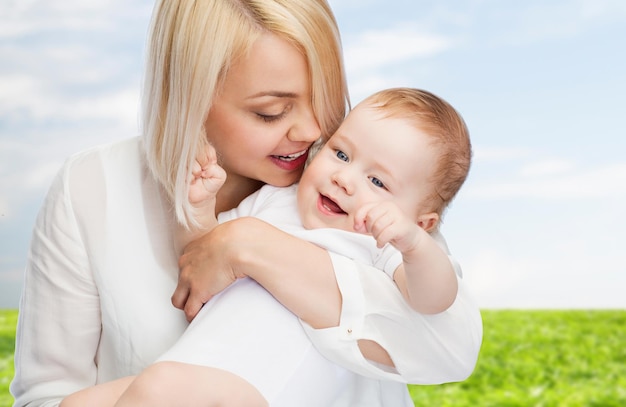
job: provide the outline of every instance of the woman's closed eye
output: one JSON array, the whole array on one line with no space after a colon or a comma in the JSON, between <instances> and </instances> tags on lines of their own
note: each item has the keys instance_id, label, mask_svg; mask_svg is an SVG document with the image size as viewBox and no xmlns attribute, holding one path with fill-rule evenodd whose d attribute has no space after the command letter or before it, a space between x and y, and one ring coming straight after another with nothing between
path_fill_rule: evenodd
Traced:
<instances>
[{"instance_id":1,"label":"woman's closed eye","mask_svg":"<svg viewBox=\"0 0 626 407\"><path fill-rule=\"evenodd\" d=\"M284 118L289 114L293 107L293 103L282 101L274 101L266 103L261 103L252 108L257 117L267 123L277 122Z\"/></svg>"},{"instance_id":2,"label":"woman's closed eye","mask_svg":"<svg viewBox=\"0 0 626 407\"><path fill-rule=\"evenodd\" d=\"M285 117L286 113L286 111L284 111L279 114L274 115L270 115L261 113L256 113L257 116L262 120L267 123L275 122L280 120Z\"/></svg>"}]
</instances>

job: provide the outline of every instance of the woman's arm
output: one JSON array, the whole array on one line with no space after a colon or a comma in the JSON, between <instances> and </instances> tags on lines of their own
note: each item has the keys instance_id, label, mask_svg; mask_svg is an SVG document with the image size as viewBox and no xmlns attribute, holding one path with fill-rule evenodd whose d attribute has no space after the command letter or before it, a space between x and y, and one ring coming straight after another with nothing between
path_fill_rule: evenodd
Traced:
<instances>
[{"instance_id":1,"label":"woman's arm","mask_svg":"<svg viewBox=\"0 0 626 407\"><path fill-rule=\"evenodd\" d=\"M75 168L70 160L54 180L35 223L25 271L24 289L21 300L16 338L15 365L15 376L10 389L15 399L15 406L57 405L64 396L72 392L96 383L96 352L100 338L101 328L99 298L92 275L70 191L73 177L83 173L86 182L92 183L96 174L91 168ZM88 193L78 194L86 199Z\"/></svg>"},{"instance_id":2,"label":"woman's arm","mask_svg":"<svg viewBox=\"0 0 626 407\"><path fill-rule=\"evenodd\" d=\"M301 318L309 336L319 351L334 362L358 373L375 378L429 384L461 380L468 376L475 365L482 335L482 326L478 309L468 296L464 287L460 283L457 299L448 310L437 315L422 315L411 310L395 285L385 273L296 238L256 218L243 218L220 225L202 239L191 244L180 259L181 272L178 287L172 299L175 306L184 309L190 320L204 303L238 278L249 276L259 282L285 306ZM396 374L375 366L368 361L397 366Z\"/></svg>"},{"instance_id":3,"label":"woman's arm","mask_svg":"<svg viewBox=\"0 0 626 407\"><path fill-rule=\"evenodd\" d=\"M188 245L179 261L180 271L178 286L172 298L173 305L183 310L190 322L205 303L239 278L249 277L255 280L287 308L313 329L321 329L339 326L342 307L342 297L338 287L329 253L317 245L295 237L261 220L251 217L243 217L219 225L210 233ZM358 341L359 349L367 359L393 367L393 362L385 350L377 343L365 339Z\"/></svg>"},{"instance_id":4,"label":"woman's arm","mask_svg":"<svg viewBox=\"0 0 626 407\"><path fill-rule=\"evenodd\" d=\"M264 287L286 307L311 326L318 328L337 326L341 310L341 296L335 278L331 261L327 251L316 245L294 237L256 218L245 217L221 224L203 237L187 246L179 261L180 271L178 286L172 298L174 306L185 310L188 320L193 319L204 303L239 278L251 277Z\"/></svg>"}]
</instances>

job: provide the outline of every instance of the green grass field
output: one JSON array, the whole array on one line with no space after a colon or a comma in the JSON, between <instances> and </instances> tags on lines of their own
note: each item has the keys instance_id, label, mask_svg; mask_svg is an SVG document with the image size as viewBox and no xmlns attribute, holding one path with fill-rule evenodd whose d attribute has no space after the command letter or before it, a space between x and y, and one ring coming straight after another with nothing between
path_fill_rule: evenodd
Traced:
<instances>
[{"instance_id":1,"label":"green grass field","mask_svg":"<svg viewBox=\"0 0 626 407\"><path fill-rule=\"evenodd\" d=\"M611 311L483 311L484 329L484 341L477 367L473 375L465 382L433 386L409 386L416 406L438 407L442 406L505 407L521 406L548 407L589 407L626 407L626 310ZM0 311L0 407L11 407L12 399L8 390L13 373L13 359L15 328L17 311Z\"/></svg>"},{"instance_id":2,"label":"green grass field","mask_svg":"<svg viewBox=\"0 0 626 407\"><path fill-rule=\"evenodd\" d=\"M17 311L11 310L0 310L0 407L11 407L13 400L9 392L9 385L13 375L13 357L15 337L15 333L17 318Z\"/></svg>"}]
</instances>

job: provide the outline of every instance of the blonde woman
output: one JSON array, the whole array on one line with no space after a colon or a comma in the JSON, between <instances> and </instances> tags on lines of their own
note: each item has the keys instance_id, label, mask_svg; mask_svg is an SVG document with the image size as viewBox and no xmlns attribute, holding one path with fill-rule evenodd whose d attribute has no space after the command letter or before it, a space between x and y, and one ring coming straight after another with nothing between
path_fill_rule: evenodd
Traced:
<instances>
[{"instance_id":1,"label":"blonde woman","mask_svg":"<svg viewBox=\"0 0 626 407\"><path fill-rule=\"evenodd\" d=\"M65 397L83 389L138 373L173 345L188 325L184 314L170 305L169 299L175 290L179 276L176 230L180 225L196 228L196 214L188 201L188 178L194 163L209 142L214 146L227 179L217 195L215 209L217 213L236 207L242 199L265 184L286 186L297 182L314 141L331 136L345 116L348 100L338 31L331 11L325 0L224 0L220 1L164 0L156 4L151 28L143 100L142 136L76 154L66 162L51 187L35 225L25 276L25 287L20 306L15 359L15 378L10 387L17 406L58 406ZM404 371L399 364L423 365L426 371L434 365L446 365L428 377L432 382L457 380L469 374L475 362L477 347L467 336L481 330L473 318L478 310L464 298L457 298L449 316L416 325L416 349L427 342L431 348L407 353L407 361L394 359L398 372ZM355 295L342 291L340 296L332 268L349 261L320 252L315 252L322 281L319 300L315 318L309 318L310 303L284 303L293 313L315 327L344 316L340 302L349 303ZM408 395L401 373L397 382L346 374L344 392L334 398L337 406L358 405L363 395L370 405L407 405ZM331 336L313 345L335 349L334 363L356 371L364 358L378 360L363 346L364 353L354 354L350 340L347 347ZM269 253L255 252L259 259L264 256L281 272L294 265ZM255 300L243 295L238 302L242 310L255 306ZM186 297L183 284L173 300L179 307ZM454 329L465 336L452 335L441 341L440 335ZM359 275L369 275L369 269L351 265ZM432 363L431 349L437 347L438 364ZM101 395L115 400L119 395L113 392ZM228 230L217 227L213 238ZM224 263L233 261L225 252ZM245 221L230 226L246 227ZM311 255L304 247L302 258Z\"/></svg>"},{"instance_id":2,"label":"blonde woman","mask_svg":"<svg viewBox=\"0 0 626 407\"><path fill-rule=\"evenodd\" d=\"M452 106L429 92L408 88L395 88L381 91L367 98L356 107L306 168L299 183L283 188L266 185L243 200L238 208L218 214L221 223L245 216L253 216L300 238L365 264L370 264L387 274L403 295L406 307L426 316L443 313L451 306L458 294L458 277L439 238L438 225L445 210L467 177L471 159L471 146L465 122ZM259 301L240 313L236 295L243 292L255 300L263 289L243 274L224 279L226 285L237 277L235 285L206 304L178 342L134 380L116 403L115 407L138 406L219 405L235 407L293 406L312 407L333 405L335 395L341 394L348 374L312 351L310 357L301 357L308 352L296 351L302 343L288 333L298 331L291 320L280 319L282 312L259 306ZM191 180L190 201L202 211L197 219L208 231L219 223L213 210L203 210L213 206L216 192L224 181L224 173L217 163L215 152L209 145L205 159L196 166ZM93 388L64 399L63 406L112 407L105 397L95 397ZM402 317L396 318L387 303L370 304L371 313L402 324ZM369 338L395 347L396 343L382 332L373 332ZM126 378L113 385L126 387L130 380ZM267 293L269 305L276 302ZM216 326L229 328L215 332Z\"/></svg>"}]
</instances>

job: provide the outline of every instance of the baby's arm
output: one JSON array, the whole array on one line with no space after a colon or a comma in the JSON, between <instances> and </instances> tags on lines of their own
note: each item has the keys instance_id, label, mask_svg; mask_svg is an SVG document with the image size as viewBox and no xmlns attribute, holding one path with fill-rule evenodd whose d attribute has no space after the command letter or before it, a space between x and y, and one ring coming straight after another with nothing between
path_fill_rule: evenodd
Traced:
<instances>
[{"instance_id":1,"label":"baby's arm","mask_svg":"<svg viewBox=\"0 0 626 407\"><path fill-rule=\"evenodd\" d=\"M426 224L421 221L417 223L403 214L399 207L392 202L386 202L379 204L366 205L359 210L355 217L355 231L362 233L370 233L377 241L377 246L381 247L388 243L392 245L402 253L403 263L396 270L394 274L394 280L409 305L415 310L424 314L435 314L445 311L454 301L457 295L458 283L456 274L448 256L424 228L429 229L434 225Z\"/></svg>"},{"instance_id":2,"label":"baby's arm","mask_svg":"<svg viewBox=\"0 0 626 407\"><path fill-rule=\"evenodd\" d=\"M194 163L191 172L188 177L189 190L188 197L189 201L196 210L196 215L195 220L198 225L192 225L192 229L188 229L182 226L178 226L176 243L181 250L189 243L207 232L217 225L217 220L215 212L216 198L217 193L226 180L226 173L217 163L217 157L215 149L211 145L207 145L204 151Z\"/></svg>"}]
</instances>

